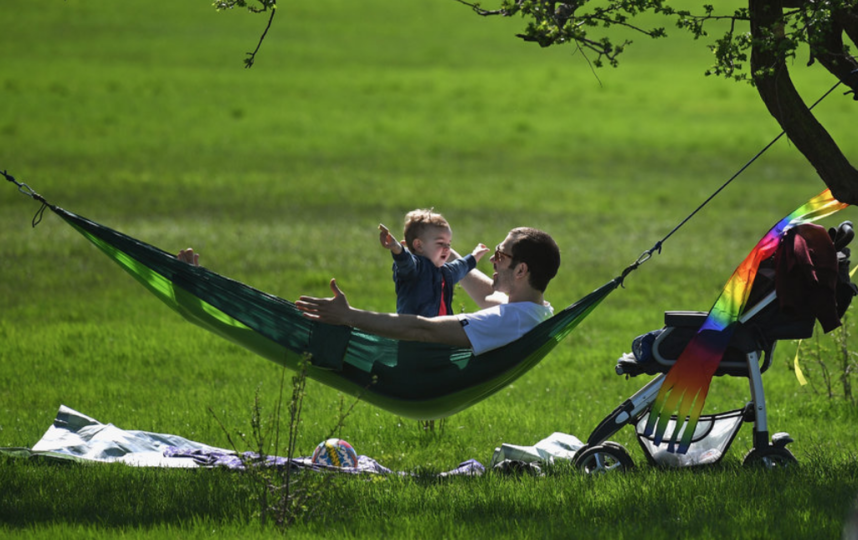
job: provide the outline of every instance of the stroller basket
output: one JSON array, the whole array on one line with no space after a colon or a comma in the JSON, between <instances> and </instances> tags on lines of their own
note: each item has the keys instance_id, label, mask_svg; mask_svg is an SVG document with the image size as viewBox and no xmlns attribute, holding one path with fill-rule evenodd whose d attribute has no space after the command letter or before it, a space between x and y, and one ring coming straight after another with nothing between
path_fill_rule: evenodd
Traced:
<instances>
[{"instance_id":1,"label":"stroller basket","mask_svg":"<svg viewBox=\"0 0 858 540\"><path fill-rule=\"evenodd\" d=\"M637 439L649 462L654 465L666 467L686 467L718 463L726 453L738 432L741 425L746 419L744 410L740 409L717 414L701 416L694 432L688 452L684 454L672 453L667 451L667 445L662 442L661 446L656 446L653 441L653 436L647 436L643 433L650 413L645 414L636 424ZM677 427L677 417L673 416L669 421L664 438L669 441ZM684 421L679 427L679 432L675 440L680 439L686 426Z\"/></svg>"}]
</instances>

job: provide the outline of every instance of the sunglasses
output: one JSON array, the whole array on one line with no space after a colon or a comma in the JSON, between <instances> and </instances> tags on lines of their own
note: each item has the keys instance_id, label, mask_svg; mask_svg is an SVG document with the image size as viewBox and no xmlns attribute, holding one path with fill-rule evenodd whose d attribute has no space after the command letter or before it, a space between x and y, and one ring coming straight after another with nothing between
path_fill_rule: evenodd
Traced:
<instances>
[{"instance_id":1,"label":"sunglasses","mask_svg":"<svg viewBox=\"0 0 858 540\"><path fill-rule=\"evenodd\" d=\"M494 254L493 256L496 261L501 261L503 257L507 257L513 260L513 256L500 250L500 244L498 244L495 249Z\"/></svg>"}]
</instances>

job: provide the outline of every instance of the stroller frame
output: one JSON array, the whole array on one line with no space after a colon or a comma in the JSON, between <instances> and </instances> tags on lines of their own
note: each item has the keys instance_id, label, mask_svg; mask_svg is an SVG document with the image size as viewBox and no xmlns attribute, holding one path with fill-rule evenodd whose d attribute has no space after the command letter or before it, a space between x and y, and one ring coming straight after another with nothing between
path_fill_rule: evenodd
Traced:
<instances>
[{"instance_id":1,"label":"stroller frame","mask_svg":"<svg viewBox=\"0 0 858 540\"><path fill-rule=\"evenodd\" d=\"M771 365L777 341L781 339L804 339L812 336L816 317L784 318L776 301L774 257L762 263L746 309L740 317L729 346L715 373L719 376L748 377L750 399L743 408L700 417L689 452L694 451L695 441L704 441L708 430L718 422L734 422L719 435L718 448L710 448L707 459L700 461L677 454L671 454L674 467L718 463L729 448L742 423L753 422L753 447L744 457L743 464L775 468L786 467L798 461L786 446L794 440L785 432L774 433L770 442L766 403L762 375ZM637 439L649 463L658 466L669 465L663 459L665 452L656 453L652 439L643 435L641 429L660 390L668 371L708 316L708 312L690 311L667 311L665 315L665 328L635 338L632 354L624 354L617 362L616 371L618 375L634 376L644 374L657 375L621 404L598 424L574 459L575 466L588 474L627 470L635 466L631 456L623 445L607 440L628 424L636 426ZM848 299L838 303L838 312L842 315L857 290L848 277L849 255L848 244L854 235L851 222L843 222L838 229L829 230L838 257L839 273L838 287L846 289ZM673 430L684 430L686 421L673 416L663 441L670 440Z\"/></svg>"},{"instance_id":2,"label":"stroller frame","mask_svg":"<svg viewBox=\"0 0 858 540\"><path fill-rule=\"evenodd\" d=\"M662 372L646 384L619 406L598 425L587 440L587 444L576 455L575 464L589 473L614 468L629 468L632 464L631 458L622 446L606 441L626 425L637 425L646 417L659 392L666 375ZM760 366L761 350L752 350L745 353L743 368L747 370L751 399L741 411L745 422L754 422L754 450L746 456L745 460L765 459L768 466L786 462L795 462L795 457L785 448L792 440L787 433L777 433L769 445L767 411L761 374L769 367L775 346L774 342L764 353L764 364ZM668 326L652 346L654 350L667 338L674 327ZM643 451L650 463L657 464L649 448L639 439ZM666 312L666 320L679 313L688 318L688 312ZM708 315L704 312L694 313L702 320ZM730 369L736 371L738 362L731 361ZM625 374L618 365L618 374ZM776 298L772 296L766 302L772 302Z\"/></svg>"}]
</instances>

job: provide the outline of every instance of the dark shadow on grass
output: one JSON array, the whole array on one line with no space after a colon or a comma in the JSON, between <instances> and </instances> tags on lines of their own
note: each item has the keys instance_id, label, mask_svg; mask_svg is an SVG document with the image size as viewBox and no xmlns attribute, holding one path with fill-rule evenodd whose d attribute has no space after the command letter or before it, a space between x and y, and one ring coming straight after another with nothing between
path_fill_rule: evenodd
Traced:
<instances>
[{"instance_id":1,"label":"dark shadow on grass","mask_svg":"<svg viewBox=\"0 0 858 540\"><path fill-rule=\"evenodd\" d=\"M0 521L7 527L20 528L48 524L96 525L103 527L144 527L159 524L176 524L202 518L218 522L250 519L254 512L252 487L233 471L225 470L134 468L119 464L87 464L40 459L18 459L3 457L0 461Z\"/></svg>"},{"instance_id":2,"label":"dark shadow on grass","mask_svg":"<svg viewBox=\"0 0 858 540\"><path fill-rule=\"evenodd\" d=\"M422 516L445 528L456 522L457 533L509 537L510 531L525 531L531 536L559 537L566 533L583 538L633 537L637 538L694 537L766 538L831 537L839 537L854 509L858 483L858 468L853 460L834 464L812 464L782 471L749 470L734 462L695 470L664 470L644 465L622 476L587 477L570 467L548 468L544 476L487 474L481 477L439 477L436 471L422 470L411 476L389 475L346 477L336 485L336 497L322 497L320 511L308 527L329 527L355 535L393 533L401 516ZM206 522L238 524L252 522L258 512L254 488L239 472L221 469L138 469L120 465L61 463L2 457L0 461L0 521L11 530L43 525L99 526L103 528L148 527Z\"/></svg>"}]
</instances>

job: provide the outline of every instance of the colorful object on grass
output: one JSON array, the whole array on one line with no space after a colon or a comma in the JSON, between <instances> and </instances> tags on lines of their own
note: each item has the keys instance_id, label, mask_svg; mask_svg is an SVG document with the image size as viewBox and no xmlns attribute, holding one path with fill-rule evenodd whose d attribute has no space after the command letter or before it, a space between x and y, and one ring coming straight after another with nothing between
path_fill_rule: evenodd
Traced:
<instances>
[{"instance_id":1,"label":"colorful object on grass","mask_svg":"<svg viewBox=\"0 0 858 540\"><path fill-rule=\"evenodd\" d=\"M327 466L353 468L357 466L358 460L356 452L352 446L347 442L336 438L332 438L320 443L313 452L311 460L313 464Z\"/></svg>"},{"instance_id":2,"label":"colorful object on grass","mask_svg":"<svg viewBox=\"0 0 858 540\"><path fill-rule=\"evenodd\" d=\"M684 454L688 449L706 398L711 380L732 337L738 318L743 311L760 263L774 254L785 231L799 224L812 222L832 214L848 206L834 199L829 190L825 190L777 223L759 242L735 271L709 313L708 317L667 374L652 408L644 432L647 436L652 435L655 428L654 444L661 445L671 416L675 410L678 420L669 441L667 451ZM678 449L675 445L680 432L682 436Z\"/></svg>"}]
</instances>

